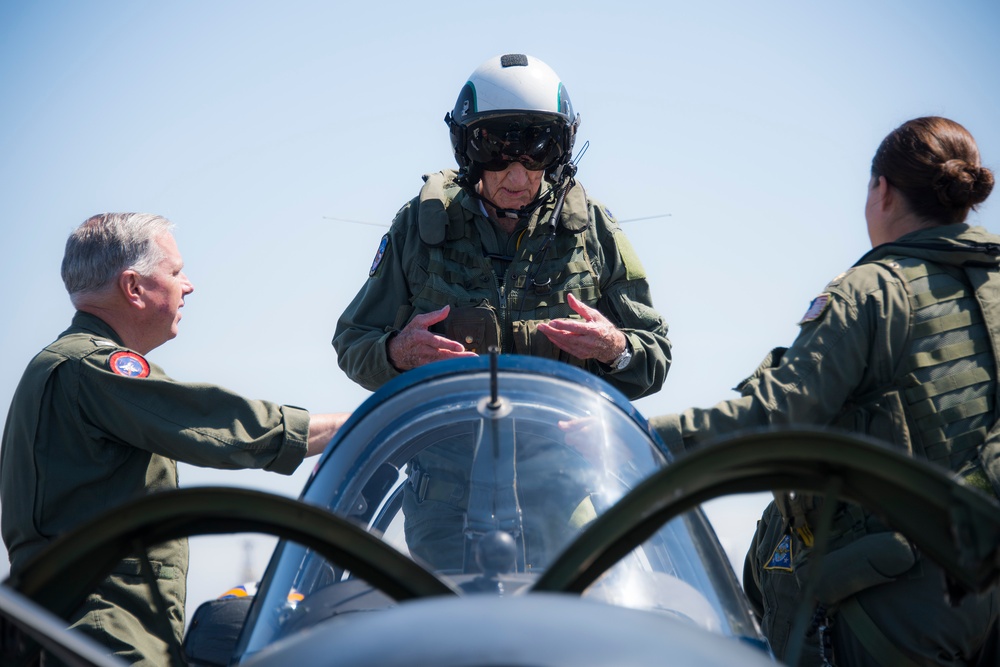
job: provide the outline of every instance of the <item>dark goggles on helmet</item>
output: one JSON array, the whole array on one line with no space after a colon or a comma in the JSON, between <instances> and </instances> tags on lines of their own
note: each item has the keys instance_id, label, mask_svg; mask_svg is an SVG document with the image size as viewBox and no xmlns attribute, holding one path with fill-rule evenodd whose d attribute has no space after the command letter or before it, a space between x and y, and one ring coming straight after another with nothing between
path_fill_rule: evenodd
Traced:
<instances>
[{"instance_id":1,"label":"dark goggles on helmet","mask_svg":"<svg viewBox=\"0 0 1000 667\"><path fill-rule=\"evenodd\" d=\"M508 118L486 119L473 123L467 130L466 155L473 163L488 171L502 171L514 162L518 162L531 171L544 171L557 164L564 155L565 137L568 128L565 121L542 118L523 117L516 120Z\"/></svg>"}]
</instances>

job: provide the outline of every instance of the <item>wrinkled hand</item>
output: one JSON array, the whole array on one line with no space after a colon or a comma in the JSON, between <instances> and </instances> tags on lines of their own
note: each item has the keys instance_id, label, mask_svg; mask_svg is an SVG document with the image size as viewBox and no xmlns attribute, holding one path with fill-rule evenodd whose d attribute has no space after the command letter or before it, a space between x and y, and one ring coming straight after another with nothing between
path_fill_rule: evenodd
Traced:
<instances>
[{"instance_id":1,"label":"wrinkled hand","mask_svg":"<svg viewBox=\"0 0 1000 667\"><path fill-rule=\"evenodd\" d=\"M555 345L562 350L580 359L595 359L609 365L626 349L627 341L625 334L616 328L603 314L580 301L572 294L568 294L568 303L573 310L582 316L583 320L565 318L539 324L538 329Z\"/></svg>"},{"instance_id":2,"label":"wrinkled hand","mask_svg":"<svg viewBox=\"0 0 1000 667\"><path fill-rule=\"evenodd\" d=\"M464 357L475 357L477 353L466 351L464 346L460 343L428 331L429 327L444 320L450 311L450 306L446 306L438 310L415 316L399 333L390 340L388 347L389 360L398 370L404 371L436 361Z\"/></svg>"}]
</instances>

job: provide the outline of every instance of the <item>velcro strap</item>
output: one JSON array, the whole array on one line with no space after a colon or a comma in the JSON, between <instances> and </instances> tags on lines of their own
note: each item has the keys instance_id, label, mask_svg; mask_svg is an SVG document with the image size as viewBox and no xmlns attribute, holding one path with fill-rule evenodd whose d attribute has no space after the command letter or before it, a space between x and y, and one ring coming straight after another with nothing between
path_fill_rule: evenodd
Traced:
<instances>
[{"instance_id":1,"label":"velcro strap","mask_svg":"<svg viewBox=\"0 0 1000 667\"><path fill-rule=\"evenodd\" d=\"M978 428L963 434L948 438L940 428L932 433L925 433L925 454L928 459L935 462L944 461L971 448L977 447L984 442L985 434L985 428Z\"/></svg>"},{"instance_id":2,"label":"velcro strap","mask_svg":"<svg viewBox=\"0 0 1000 667\"><path fill-rule=\"evenodd\" d=\"M984 368L976 368L969 371L947 375L934 381L925 383L904 390L905 395L908 403L915 404L919 401L934 397L947 392L961 389L991 380L990 373Z\"/></svg>"},{"instance_id":3,"label":"velcro strap","mask_svg":"<svg viewBox=\"0 0 1000 667\"><path fill-rule=\"evenodd\" d=\"M963 328L982 321L982 315L977 311L965 311L937 318L918 324L913 327L913 338L917 339L936 334Z\"/></svg>"},{"instance_id":4,"label":"velcro strap","mask_svg":"<svg viewBox=\"0 0 1000 667\"><path fill-rule=\"evenodd\" d=\"M913 295L911 300L917 310L925 307L946 301L955 300L968 296L968 291L962 286L953 286L949 287L944 287L934 288L928 291Z\"/></svg>"},{"instance_id":5,"label":"velcro strap","mask_svg":"<svg viewBox=\"0 0 1000 667\"><path fill-rule=\"evenodd\" d=\"M917 420L918 425L922 431L926 431L945 426L951 423L979 415L992 412L991 401L986 398L978 398L953 407L940 411Z\"/></svg>"},{"instance_id":6,"label":"velcro strap","mask_svg":"<svg viewBox=\"0 0 1000 667\"><path fill-rule=\"evenodd\" d=\"M920 261L914 265L908 262L916 261L911 258L898 258L899 270L907 280L911 282L914 280L932 275L944 273L937 265L927 263Z\"/></svg>"},{"instance_id":7,"label":"velcro strap","mask_svg":"<svg viewBox=\"0 0 1000 667\"><path fill-rule=\"evenodd\" d=\"M909 363L909 371L929 367L962 358L974 356L991 350L989 339L981 338L945 346L929 351L914 354Z\"/></svg>"}]
</instances>

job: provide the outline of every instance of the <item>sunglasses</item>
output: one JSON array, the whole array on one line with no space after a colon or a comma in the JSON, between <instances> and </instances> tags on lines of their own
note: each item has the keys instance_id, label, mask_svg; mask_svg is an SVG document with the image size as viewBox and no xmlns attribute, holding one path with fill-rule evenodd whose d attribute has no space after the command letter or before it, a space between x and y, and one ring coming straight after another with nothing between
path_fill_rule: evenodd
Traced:
<instances>
[{"instance_id":1,"label":"sunglasses","mask_svg":"<svg viewBox=\"0 0 1000 667\"><path fill-rule=\"evenodd\" d=\"M564 139L567 128L564 122L548 120L540 122L523 122L497 119L492 121L488 119L476 123L469 129L466 154L470 160L487 171L502 171L516 161L531 171L544 171L558 162L564 155Z\"/></svg>"}]
</instances>

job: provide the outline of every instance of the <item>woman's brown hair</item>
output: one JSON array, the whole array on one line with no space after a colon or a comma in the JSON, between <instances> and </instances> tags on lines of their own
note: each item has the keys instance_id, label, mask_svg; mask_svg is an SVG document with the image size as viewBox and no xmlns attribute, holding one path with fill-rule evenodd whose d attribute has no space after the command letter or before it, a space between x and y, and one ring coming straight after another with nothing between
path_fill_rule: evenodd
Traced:
<instances>
[{"instance_id":1,"label":"woman's brown hair","mask_svg":"<svg viewBox=\"0 0 1000 667\"><path fill-rule=\"evenodd\" d=\"M981 166L978 148L971 134L960 124L943 117L922 117L905 122L884 138L873 158L871 172L873 177L884 176L888 182L902 192L914 213L942 224L962 223L970 212L988 197L994 185L993 171Z\"/></svg>"}]
</instances>

